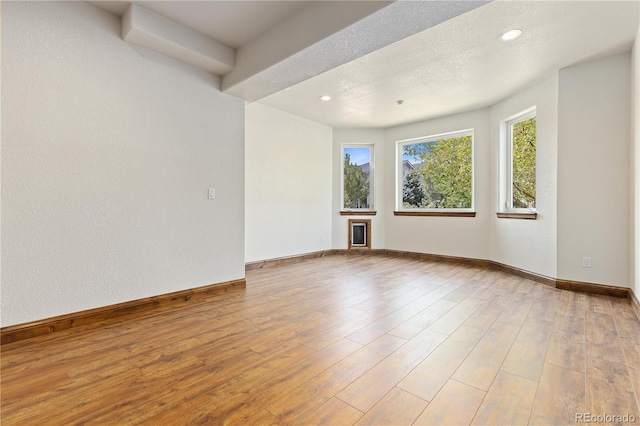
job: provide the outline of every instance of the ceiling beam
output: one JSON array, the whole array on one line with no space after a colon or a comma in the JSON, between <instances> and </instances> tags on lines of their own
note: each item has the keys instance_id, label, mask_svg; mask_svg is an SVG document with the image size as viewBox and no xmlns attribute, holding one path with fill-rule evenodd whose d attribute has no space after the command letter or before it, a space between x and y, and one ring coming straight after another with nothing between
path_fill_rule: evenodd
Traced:
<instances>
[{"instance_id":1,"label":"ceiling beam","mask_svg":"<svg viewBox=\"0 0 640 426\"><path fill-rule=\"evenodd\" d=\"M237 50L235 69L222 77L222 91L249 101L255 101L311 78L464 13L486 4L492 0L450 1L437 1L344 1L310 2L279 24Z\"/></svg>"}]
</instances>

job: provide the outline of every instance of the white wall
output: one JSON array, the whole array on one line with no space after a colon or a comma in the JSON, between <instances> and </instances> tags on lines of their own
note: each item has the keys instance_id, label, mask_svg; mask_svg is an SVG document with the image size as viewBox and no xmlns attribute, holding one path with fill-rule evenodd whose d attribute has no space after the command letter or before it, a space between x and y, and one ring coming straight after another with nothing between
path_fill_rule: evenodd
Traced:
<instances>
[{"instance_id":1,"label":"white wall","mask_svg":"<svg viewBox=\"0 0 640 426\"><path fill-rule=\"evenodd\" d=\"M489 196L490 192L490 144L489 109L483 109L466 113L390 128L385 131L384 173L385 195L383 209L385 213L386 249L486 259L488 255L489 224L491 209ZM416 217L394 216L395 204L396 142L414 138L469 129L474 128L474 201L477 214L475 218L435 217Z\"/></svg>"},{"instance_id":2,"label":"white wall","mask_svg":"<svg viewBox=\"0 0 640 426\"><path fill-rule=\"evenodd\" d=\"M246 262L270 259L331 249L331 214L332 128L256 103L246 106L246 155L245 159L246 181L245 199L246 203L245 224L246 246L245 254Z\"/></svg>"},{"instance_id":3,"label":"white wall","mask_svg":"<svg viewBox=\"0 0 640 426\"><path fill-rule=\"evenodd\" d=\"M120 19L85 2L3 2L2 21L3 43L2 80L2 326L10 325L244 277L244 161L244 103L219 92L217 78L131 46L120 40ZM207 187L217 189L217 200L207 200Z\"/></svg>"},{"instance_id":4,"label":"white wall","mask_svg":"<svg viewBox=\"0 0 640 426\"><path fill-rule=\"evenodd\" d=\"M629 268L630 222L630 54L623 54L577 65L560 70L559 77L558 176L558 278L626 287L630 286ZM592 268L582 268L582 256L592 256Z\"/></svg>"},{"instance_id":5,"label":"white wall","mask_svg":"<svg viewBox=\"0 0 640 426\"><path fill-rule=\"evenodd\" d=\"M631 64L631 80L632 84L631 101L631 173L632 186L631 197L632 203L631 232L632 236L631 253L631 280L633 289L636 297L640 297L640 28L639 26L632 53Z\"/></svg>"},{"instance_id":6,"label":"white wall","mask_svg":"<svg viewBox=\"0 0 640 426\"><path fill-rule=\"evenodd\" d=\"M557 99L558 81L557 74L553 74L534 86L524 90L494 105L491 109L491 139L492 143L491 214L490 259L495 261L549 277L556 277L557 191ZM496 213L500 208L500 195L499 191L501 178L500 161L500 130L502 121L533 106L537 107L536 196L536 209L538 216L536 220L498 219Z\"/></svg>"},{"instance_id":7,"label":"white wall","mask_svg":"<svg viewBox=\"0 0 640 426\"><path fill-rule=\"evenodd\" d=\"M385 248L385 234L384 221L387 214L384 189L386 177L384 166L386 162L385 157L386 153L384 147L384 129L354 128L352 129L334 129L333 148L333 175L332 219L333 249L346 249L348 245L348 219L371 219L371 245L373 249ZM341 216L339 212L342 208L341 191L342 182L341 177L343 160L342 153L342 144L365 144L374 145L373 152L374 160L373 209L378 213L374 216Z\"/></svg>"},{"instance_id":8,"label":"white wall","mask_svg":"<svg viewBox=\"0 0 640 426\"><path fill-rule=\"evenodd\" d=\"M333 219L334 248L346 248L347 218L338 216L340 205L340 185L341 143L376 143L376 208L378 215L374 217L374 247L484 259L488 259L550 277L621 286L629 286L630 257L629 146L629 54L576 65L553 74L487 109L385 129L338 129L334 130ZM396 141L458 130L475 128L475 198L477 218L393 217L395 206ZM533 106L537 107L537 220L498 219L495 214L499 209L501 172L500 167L500 130L502 121ZM582 268L582 255L593 257L593 268ZM581 201L595 198L603 201L586 209ZM381 132L384 136L383 149L380 149Z\"/></svg>"}]
</instances>

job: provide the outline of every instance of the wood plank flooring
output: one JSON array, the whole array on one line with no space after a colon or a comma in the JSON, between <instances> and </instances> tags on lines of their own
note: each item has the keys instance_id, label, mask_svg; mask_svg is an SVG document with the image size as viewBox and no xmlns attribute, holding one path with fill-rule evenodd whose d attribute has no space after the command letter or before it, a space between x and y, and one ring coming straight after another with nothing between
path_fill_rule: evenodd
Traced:
<instances>
[{"instance_id":1,"label":"wood plank flooring","mask_svg":"<svg viewBox=\"0 0 640 426\"><path fill-rule=\"evenodd\" d=\"M353 255L322 257L293 265L247 271L247 290L212 296L177 309L160 308L150 314L135 315L2 346L1 373L1 424L138 424L179 425L183 424L294 425L327 424L343 425L476 424L574 424L577 413L636 416L634 424L640 424L640 327L627 300L558 290L501 272L469 266L390 257Z\"/></svg>"}]
</instances>

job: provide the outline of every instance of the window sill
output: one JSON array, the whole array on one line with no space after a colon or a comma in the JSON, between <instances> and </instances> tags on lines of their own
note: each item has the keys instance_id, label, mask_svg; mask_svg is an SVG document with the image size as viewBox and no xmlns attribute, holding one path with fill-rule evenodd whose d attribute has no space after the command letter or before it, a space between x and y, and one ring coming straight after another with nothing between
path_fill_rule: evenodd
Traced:
<instances>
[{"instance_id":1,"label":"window sill","mask_svg":"<svg viewBox=\"0 0 640 426\"><path fill-rule=\"evenodd\" d=\"M468 211L461 212L445 211L441 212L433 211L394 211L394 216L427 216L450 217L476 217L476 212L466 212Z\"/></svg>"},{"instance_id":2,"label":"window sill","mask_svg":"<svg viewBox=\"0 0 640 426\"><path fill-rule=\"evenodd\" d=\"M499 212L497 213L496 213L498 218L505 219L517 219L536 220L537 218L537 213L533 212L534 213L528 212Z\"/></svg>"},{"instance_id":3,"label":"window sill","mask_svg":"<svg viewBox=\"0 0 640 426\"><path fill-rule=\"evenodd\" d=\"M340 215L343 216L351 216L356 215L369 216L373 216L377 215L377 211L367 210L348 210L346 211L340 211Z\"/></svg>"}]
</instances>

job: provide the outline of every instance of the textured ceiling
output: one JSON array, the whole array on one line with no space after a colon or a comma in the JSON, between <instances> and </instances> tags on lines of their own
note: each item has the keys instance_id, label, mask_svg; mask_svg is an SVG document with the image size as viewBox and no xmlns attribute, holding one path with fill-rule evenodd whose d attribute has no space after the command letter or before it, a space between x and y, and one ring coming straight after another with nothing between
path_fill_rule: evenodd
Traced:
<instances>
[{"instance_id":1,"label":"textured ceiling","mask_svg":"<svg viewBox=\"0 0 640 426\"><path fill-rule=\"evenodd\" d=\"M393 44L260 100L264 104L336 127L386 127L488 106L562 68L593 57L629 51L638 27L639 2L586 1L495 1ZM498 39L500 33L513 28L523 29L523 35L515 41L506 44ZM331 102L321 102L318 97L325 94L332 96ZM395 101L405 100L400 107Z\"/></svg>"},{"instance_id":2,"label":"textured ceiling","mask_svg":"<svg viewBox=\"0 0 640 426\"><path fill-rule=\"evenodd\" d=\"M125 41L221 75L221 87L223 92L251 101L256 101L291 86L304 81L446 21L454 17L484 5L491 0L440 0L418 1L359 0L270 2L243 1L223 2L208 0L199 2L187 1L150 1L138 0L132 3L119 1L95 1L91 3L122 17L122 36ZM248 42L238 46L240 38L230 43L228 37L232 30L228 21L232 17L233 27L242 27ZM265 7L272 12L261 15ZM276 17L278 9L280 20Z\"/></svg>"},{"instance_id":3,"label":"textured ceiling","mask_svg":"<svg viewBox=\"0 0 640 426\"><path fill-rule=\"evenodd\" d=\"M405 38L433 27L457 16L486 4L487 0L431 0L427 1L340 1L312 2L293 15L286 22L270 30L237 51L235 69L223 76L222 87L224 92L235 95L249 101L255 101L376 51ZM256 62L263 64L238 86L236 77L251 69L248 65ZM281 47L289 46L284 56Z\"/></svg>"},{"instance_id":4,"label":"textured ceiling","mask_svg":"<svg viewBox=\"0 0 640 426\"><path fill-rule=\"evenodd\" d=\"M235 67L221 78L224 92L336 127L387 127L488 106L564 67L596 57L629 51L637 31L640 14L640 0L620 1L538 1L471 1L401 0L396 2L300 1L214 1L138 1L147 9L235 49ZM92 1L97 6L122 16L130 1ZM506 44L497 38L502 32L516 28L523 30L522 37ZM326 94L332 97L331 102L320 102L319 97Z\"/></svg>"}]
</instances>

